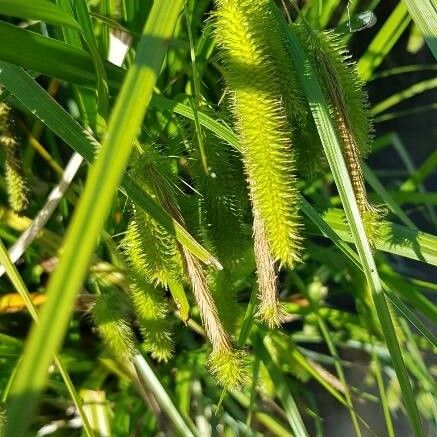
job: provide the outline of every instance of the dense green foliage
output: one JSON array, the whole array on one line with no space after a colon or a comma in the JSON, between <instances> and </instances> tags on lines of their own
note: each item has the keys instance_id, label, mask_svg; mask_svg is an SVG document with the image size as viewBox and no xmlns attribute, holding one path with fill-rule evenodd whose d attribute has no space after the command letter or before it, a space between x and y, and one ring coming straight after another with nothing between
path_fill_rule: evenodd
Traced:
<instances>
[{"instance_id":1,"label":"dense green foliage","mask_svg":"<svg viewBox=\"0 0 437 437\"><path fill-rule=\"evenodd\" d=\"M435 41L428 33L437 27L437 17L426 0L419 9L412 2L352 0L346 5L336 0L294 2L266 0L120 0L3 0L0 9L0 156L3 166L0 181L0 262L2 266L0 284L0 429L6 436L45 435L125 436L130 435L327 435L425 435L437 427L435 369L429 364L437 346L431 326L437 319L432 275L437 265L436 202L431 176L437 165L437 154L426 149L428 141L417 131L416 145L424 143L418 157L402 140L404 120L432 119L435 103L411 104L394 113L390 108L436 87L432 63ZM414 74L415 83L401 82L401 91L389 82L405 73ZM402 161L394 170L385 160L396 152ZM414 65L405 65L405 45L414 55Z\"/></svg>"}]
</instances>

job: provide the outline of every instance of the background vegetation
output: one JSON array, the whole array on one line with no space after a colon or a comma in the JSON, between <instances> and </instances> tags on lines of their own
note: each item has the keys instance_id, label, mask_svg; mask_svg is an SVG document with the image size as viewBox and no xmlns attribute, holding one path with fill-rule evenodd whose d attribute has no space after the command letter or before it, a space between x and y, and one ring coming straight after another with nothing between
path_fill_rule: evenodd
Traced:
<instances>
[{"instance_id":1,"label":"background vegetation","mask_svg":"<svg viewBox=\"0 0 437 437\"><path fill-rule=\"evenodd\" d=\"M1 431L7 436L35 435L138 436L159 435L333 435L436 435L437 420L434 322L437 318L435 302L437 260L435 78L437 50L437 13L433 0L277 1L276 19L290 50L282 58L273 43L267 57L281 59L283 87L294 86L303 112L291 117L292 131L301 143L319 147L300 152L289 196L301 217L296 229L301 250L289 258L275 245L282 266L278 281L282 323L279 327L257 309L259 291L252 233L252 214L244 168L255 178L242 134L244 117L230 97L254 77L247 71L247 81L231 74L238 61L226 59L227 20L213 12L233 1L183 0L1 0L0 5L0 156L3 166L0 181L0 347ZM336 124L329 68L319 71L311 42L305 46L299 32L331 29L349 49L368 94L374 132L367 163L361 164L371 204L383 206L371 220L366 220L341 149L342 139ZM367 113L350 106L346 109L355 125L365 125ZM274 76L255 87L253 97L274 86ZM295 209L283 218L294 221ZM295 72L294 82L287 81L290 70ZM339 94L347 87L347 75ZM296 23L290 32L287 22Z\"/></svg>"}]
</instances>

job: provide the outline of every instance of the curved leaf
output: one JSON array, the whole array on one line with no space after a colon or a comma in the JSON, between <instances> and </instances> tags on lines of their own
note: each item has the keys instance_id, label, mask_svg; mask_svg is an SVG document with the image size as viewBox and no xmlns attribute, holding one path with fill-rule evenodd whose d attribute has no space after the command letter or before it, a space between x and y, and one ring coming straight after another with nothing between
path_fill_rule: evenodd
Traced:
<instances>
[{"instance_id":1,"label":"curved leaf","mask_svg":"<svg viewBox=\"0 0 437 437\"><path fill-rule=\"evenodd\" d=\"M79 24L69 15L56 5L48 0L1 0L0 5L0 14L12 17L33 20L40 20L50 24L70 26L79 30L80 28Z\"/></svg>"}]
</instances>

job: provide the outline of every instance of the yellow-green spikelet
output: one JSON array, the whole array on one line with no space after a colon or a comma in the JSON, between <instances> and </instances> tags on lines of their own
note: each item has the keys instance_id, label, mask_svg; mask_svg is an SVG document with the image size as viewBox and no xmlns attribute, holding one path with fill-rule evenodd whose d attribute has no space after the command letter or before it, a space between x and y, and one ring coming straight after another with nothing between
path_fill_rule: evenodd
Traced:
<instances>
[{"instance_id":1,"label":"yellow-green spikelet","mask_svg":"<svg viewBox=\"0 0 437 437\"><path fill-rule=\"evenodd\" d=\"M137 272L131 272L131 291L130 296L135 311L146 348L151 354L153 358L159 361L168 361L171 357L173 353L173 343L171 325L168 315L168 304L161 289L150 284Z\"/></svg>"},{"instance_id":2,"label":"yellow-green spikelet","mask_svg":"<svg viewBox=\"0 0 437 437\"><path fill-rule=\"evenodd\" d=\"M347 167L358 206L369 238L372 243L378 235L379 227L375 225L385 212L370 203L368 199L360 161L369 151L373 129L368 108L368 101L364 86L358 75L354 64L351 60L346 48L338 36L331 32L322 32L310 31L303 25L293 25L293 29L305 49L319 80L330 110L342 147L343 154Z\"/></svg>"},{"instance_id":3,"label":"yellow-green spikelet","mask_svg":"<svg viewBox=\"0 0 437 437\"><path fill-rule=\"evenodd\" d=\"M28 196L27 198L28 189L26 180L24 176L19 147L16 139L11 131L10 122L10 117L11 109L4 103L0 103L0 145L5 151L5 177L9 203L14 212L21 215L28 206Z\"/></svg>"},{"instance_id":4,"label":"yellow-green spikelet","mask_svg":"<svg viewBox=\"0 0 437 437\"><path fill-rule=\"evenodd\" d=\"M183 274L183 268L182 259L178 250L175 238L171 235L158 223L146 213L134 205L133 218L129 224L127 233L123 244L126 250L132 268L137 271L152 284L159 284L167 288L170 281L182 282Z\"/></svg>"},{"instance_id":5,"label":"yellow-green spikelet","mask_svg":"<svg viewBox=\"0 0 437 437\"><path fill-rule=\"evenodd\" d=\"M241 142L244 162L249 183L253 208L257 210L264 221L273 257L283 265L292 266L299 260L300 245L297 190L295 184L293 152L290 139L290 130L281 96L282 86L269 51L268 25L271 12L269 2L264 0L258 2L231 0L217 1L217 11L215 15L216 35L226 70L225 78L233 95L233 112Z\"/></svg>"},{"instance_id":6,"label":"yellow-green spikelet","mask_svg":"<svg viewBox=\"0 0 437 437\"><path fill-rule=\"evenodd\" d=\"M171 357L173 350L173 344L171 332L171 324L167 317L169 305L162 287L167 288L170 284L175 282L180 283L184 281L183 261L175 239L167 230L137 206L133 204L133 216L123 243L130 267L131 299L144 339L144 344L155 359L166 361ZM138 160L133 173L140 186L162 204L172 193L167 190L165 176L158 171L159 158L151 153L152 158L148 158L143 155Z\"/></svg>"},{"instance_id":7,"label":"yellow-green spikelet","mask_svg":"<svg viewBox=\"0 0 437 437\"><path fill-rule=\"evenodd\" d=\"M283 26L278 23L278 19L285 21L273 1L265 1L265 7L269 9L269 13L264 15L265 28L269 30L266 37L280 83L283 102L290 128L293 145L293 155L297 173L311 180L326 169L326 161L324 157L323 150L314 120L312 116L310 107L300 83L288 46L288 25Z\"/></svg>"},{"instance_id":8,"label":"yellow-green spikelet","mask_svg":"<svg viewBox=\"0 0 437 437\"><path fill-rule=\"evenodd\" d=\"M120 296L116 291L109 289L105 289L103 293L99 295L93 309L93 317L98 331L104 342L115 356L122 358L131 358L135 350L135 343L133 331L126 319L126 315L122 309L123 305L120 305Z\"/></svg>"}]
</instances>

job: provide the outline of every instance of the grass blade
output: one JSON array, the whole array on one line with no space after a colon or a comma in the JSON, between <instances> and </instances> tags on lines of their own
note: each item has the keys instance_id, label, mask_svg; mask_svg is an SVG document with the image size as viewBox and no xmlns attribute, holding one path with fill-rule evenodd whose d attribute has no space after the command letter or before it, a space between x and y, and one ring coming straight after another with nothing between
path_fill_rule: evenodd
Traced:
<instances>
[{"instance_id":1,"label":"grass blade","mask_svg":"<svg viewBox=\"0 0 437 437\"><path fill-rule=\"evenodd\" d=\"M393 214L395 214L406 226L411 228L417 230L417 228L411 220L395 201L390 194L385 188L371 169L364 163L362 163L363 170L363 174L366 180L373 189L381 198Z\"/></svg>"},{"instance_id":2,"label":"grass blade","mask_svg":"<svg viewBox=\"0 0 437 437\"><path fill-rule=\"evenodd\" d=\"M409 13L420 30L434 57L437 61L437 11L435 2L432 0L422 0L418 2L414 0L403 0L408 9Z\"/></svg>"},{"instance_id":3,"label":"grass blade","mask_svg":"<svg viewBox=\"0 0 437 437\"><path fill-rule=\"evenodd\" d=\"M296 437L308 437L308 433L302 419L295 401L290 391L286 380L283 374L274 360L273 356L268 351L265 342L269 340L268 338L262 339L260 333L256 333L254 341L254 346L257 354L264 363L275 386L277 395L281 402L287 415L287 418Z\"/></svg>"},{"instance_id":4,"label":"grass blade","mask_svg":"<svg viewBox=\"0 0 437 437\"><path fill-rule=\"evenodd\" d=\"M95 87L96 81L96 76L92 58L87 51L67 44L61 41L43 36L37 33L22 29L8 23L0 22L0 56L1 60L53 77L80 85ZM124 74L123 70L105 61L104 65L108 79L108 85L118 89L123 79ZM10 47L20 46L20 50L10 50ZM46 62L47 58L51 58L51 62Z\"/></svg>"},{"instance_id":5,"label":"grass blade","mask_svg":"<svg viewBox=\"0 0 437 437\"><path fill-rule=\"evenodd\" d=\"M48 367L54 355L59 348L68 324L74 300L86 273L90 259L122 175L127 163L134 140L149 103L162 62L182 5L182 1L173 2L162 0L154 4L139 44L135 62L128 73L112 113L106 137L95 163L90 171L84 191L67 233L64 252L57 269L50 279L47 290L47 301L42 312L40 324L33 328L26 345L22 363L17 372L17 379L11 390L11 399L6 430L7 435L21 436L25 434L34 407L39 393L45 387Z\"/></svg>"},{"instance_id":6,"label":"grass blade","mask_svg":"<svg viewBox=\"0 0 437 437\"><path fill-rule=\"evenodd\" d=\"M28 0L2 0L0 3L0 14L23 19L40 20L50 24L70 26L79 30L81 28L74 19L53 3L47 0L33 0L29 2Z\"/></svg>"},{"instance_id":7,"label":"grass blade","mask_svg":"<svg viewBox=\"0 0 437 437\"><path fill-rule=\"evenodd\" d=\"M193 437L195 436L187 425L168 395L166 390L162 385L149 365L142 355L138 354L133 358L133 363L141 381L154 395L159 405L169 418L180 436Z\"/></svg>"},{"instance_id":8,"label":"grass blade","mask_svg":"<svg viewBox=\"0 0 437 437\"><path fill-rule=\"evenodd\" d=\"M358 72L363 80L367 80L371 77L373 72L382 62L406 28L410 21L407 9L403 3L399 3L367 48L357 64Z\"/></svg>"},{"instance_id":9,"label":"grass blade","mask_svg":"<svg viewBox=\"0 0 437 437\"><path fill-rule=\"evenodd\" d=\"M409 87L393 95L374 105L371 109L372 115L377 115L393 106L398 104L403 101L411 98L417 95L426 91L431 90L437 87L437 78L432 78L434 79L429 79L416 83Z\"/></svg>"},{"instance_id":10,"label":"grass blade","mask_svg":"<svg viewBox=\"0 0 437 437\"><path fill-rule=\"evenodd\" d=\"M409 308L397 296L387 294L387 296L393 306L400 316L402 316L412 324L423 337L430 343L433 348L437 348L437 338Z\"/></svg>"},{"instance_id":11,"label":"grass blade","mask_svg":"<svg viewBox=\"0 0 437 437\"><path fill-rule=\"evenodd\" d=\"M384 221L380 223L382 237L376 238L376 248L383 251L428 263L428 264L437 265L437 237L429 234L392 223L388 221ZM322 232L324 236L326 228L319 228L325 219L327 224L332 227L341 239L340 241L353 242L352 235L343 212L336 209L330 209L323 214L323 220L320 216L305 199L301 196L301 207L303 212L311 221L315 222L315 213L319 218L316 225ZM220 138L232 146L241 153L241 147L238 139L236 135L230 128L200 111L198 111L199 122L205 127L216 134ZM155 95L151 103L154 107L163 111L170 111L183 116L192 120L194 119L194 112L189 106L172 101L160 95ZM388 145L392 139L391 136L387 140ZM348 246L343 243L344 248Z\"/></svg>"},{"instance_id":12,"label":"grass blade","mask_svg":"<svg viewBox=\"0 0 437 437\"><path fill-rule=\"evenodd\" d=\"M94 35L92 24L87 5L85 0L76 0L75 4L75 8L77 19L81 26L82 30L82 34L92 58L97 77L98 99L98 111L103 120L103 125L107 119L109 109L108 94L108 89L106 73L102 59L99 53L97 42Z\"/></svg>"}]
</instances>

